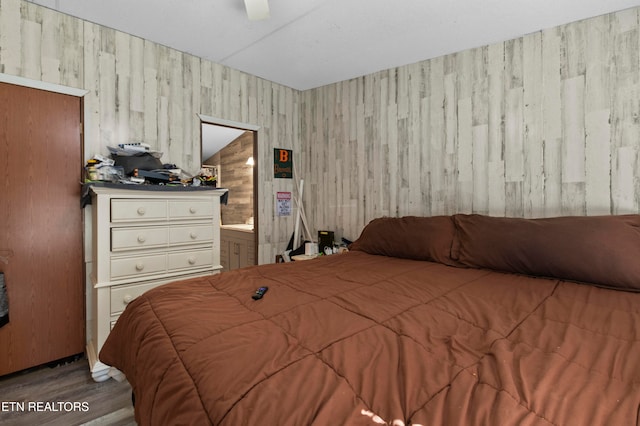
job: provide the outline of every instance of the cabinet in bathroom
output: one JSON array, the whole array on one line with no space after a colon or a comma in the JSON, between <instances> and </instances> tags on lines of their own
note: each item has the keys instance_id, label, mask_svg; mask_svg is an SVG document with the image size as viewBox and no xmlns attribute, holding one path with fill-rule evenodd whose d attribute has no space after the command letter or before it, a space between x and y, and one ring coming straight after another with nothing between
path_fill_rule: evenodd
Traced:
<instances>
[{"instance_id":1,"label":"cabinet in bathroom","mask_svg":"<svg viewBox=\"0 0 640 426\"><path fill-rule=\"evenodd\" d=\"M255 239L253 230L239 228L232 225L222 225L220 231L220 239L221 243L220 252L220 263L223 267L222 271L226 271L241 268L248 266L255 265Z\"/></svg>"}]
</instances>

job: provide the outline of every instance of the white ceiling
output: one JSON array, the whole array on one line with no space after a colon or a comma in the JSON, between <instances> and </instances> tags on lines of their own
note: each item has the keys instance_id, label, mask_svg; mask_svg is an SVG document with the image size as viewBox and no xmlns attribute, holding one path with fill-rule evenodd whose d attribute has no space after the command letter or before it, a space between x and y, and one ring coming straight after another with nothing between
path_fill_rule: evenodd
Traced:
<instances>
[{"instance_id":1,"label":"white ceiling","mask_svg":"<svg viewBox=\"0 0 640 426\"><path fill-rule=\"evenodd\" d=\"M227 145L232 142L245 132L245 130L230 127L214 125L206 123L201 123L202 137L202 161L205 161L218 152Z\"/></svg>"},{"instance_id":2,"label":"white ceiling","mask_svg":"<svg viewBox=\"0 0 640 426\"><path fill-rule=\"evenodd\" d=\"M271 19L260 21L248 21L243 0L30 0L35 3L180 50L299 90L304 90L467 49L506 40L547 28L640 5L640 0L269 0Z\"/></svg>"}]
</instances>

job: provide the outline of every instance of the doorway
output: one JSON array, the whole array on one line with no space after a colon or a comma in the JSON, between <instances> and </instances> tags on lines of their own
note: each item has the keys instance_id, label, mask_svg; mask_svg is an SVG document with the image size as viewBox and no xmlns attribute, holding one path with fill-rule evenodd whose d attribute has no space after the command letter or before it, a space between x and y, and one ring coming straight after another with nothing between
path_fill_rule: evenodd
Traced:
<instances>
[{"instance_id":1,"label":"doorway","mask_svg":"<svg viewBox=\"0 0 640 426\"><path fill-rule=\"evenodd\" d=\"M226 206L221 204L221 264L224 271L258 264L258 243L257 239L259 223L257 219L258 181L257 157L258 129L254 126L200 115L201 121L201 167L215 178L217 186L229 190Z\"/></svg>"}]
</instances>

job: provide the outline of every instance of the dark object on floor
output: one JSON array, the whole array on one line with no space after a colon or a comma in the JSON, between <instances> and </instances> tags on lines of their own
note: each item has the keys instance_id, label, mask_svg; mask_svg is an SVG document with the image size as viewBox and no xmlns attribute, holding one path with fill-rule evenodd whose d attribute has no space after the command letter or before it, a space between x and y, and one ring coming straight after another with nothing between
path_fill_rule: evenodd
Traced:
<instances>
[{"instance_id":1,"label":"dark object on floor","mask_svg":"<svg viewBox=\"0 0 640 426\"><path fill-rule=\"evenodd\" d=\"M4 273L0 273L0 327L2 327L9 322L9 313L8 296L5 283Z\"/></svg>"}]
</instances>

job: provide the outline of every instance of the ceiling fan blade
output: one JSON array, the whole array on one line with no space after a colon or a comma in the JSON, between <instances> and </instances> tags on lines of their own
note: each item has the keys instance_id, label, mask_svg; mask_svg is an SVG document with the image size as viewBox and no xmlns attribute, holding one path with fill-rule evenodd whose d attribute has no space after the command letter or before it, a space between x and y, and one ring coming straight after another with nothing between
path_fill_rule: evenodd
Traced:
<instances>
[{"instance_id":1,"label":"ceiling fan blade","mask_svg":"<svg viewBox=\"0 0 640 426\"><path fill-rule=\"evenodd\" d=\"M244 0L245 5L248 17L251 20L259 20L268 19L270 16L268 0Z\"/></svg>"}]
</instances>

